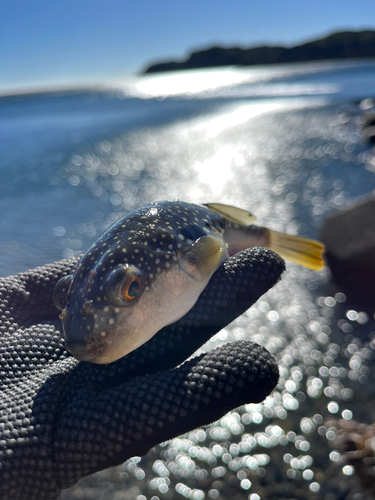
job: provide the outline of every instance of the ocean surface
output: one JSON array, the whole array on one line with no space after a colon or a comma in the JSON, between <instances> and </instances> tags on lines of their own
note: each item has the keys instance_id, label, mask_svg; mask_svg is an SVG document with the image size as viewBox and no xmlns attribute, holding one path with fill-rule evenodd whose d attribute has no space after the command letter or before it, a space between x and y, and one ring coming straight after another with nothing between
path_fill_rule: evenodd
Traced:
<instances>
[{"instance_id":1,"label":"ocean surface","mask_svg":"<svg viewBox=\"0 0 375 500\"><path fill-rule=\"evenodd\" d=\"M362 201L375 189L375 159L362 131L364 113L375 111L375 61L352 61L181 72L144 77L89 90L64 91L0 97L0 276L5 276L85 251L107 226L128 211L152 201L175 198L191 202L214 201L238 205L254 213L260 223L274 229L316 238L323 220L332 213ZM317 273L289 264L281 282L232 325L216 335L203 349L209 349L234 339L251 339L266 346L279 360L281 378L277 390L262 404L242 407L211 426L155 448L145 458L133 458L121 466L93 475L62 494L62 499L119 499L136 500L186 498L197 500L225 498L257 500L279 498L356 498L359 488L353 467L340 465L339 453L331 449L335 431L325 426L326 418L335 417L367 423L375 422L373 357L375 326L373 315L357 304L350 304L342 292L332 286L328 269Z\"/></svg>"}]
</instances>

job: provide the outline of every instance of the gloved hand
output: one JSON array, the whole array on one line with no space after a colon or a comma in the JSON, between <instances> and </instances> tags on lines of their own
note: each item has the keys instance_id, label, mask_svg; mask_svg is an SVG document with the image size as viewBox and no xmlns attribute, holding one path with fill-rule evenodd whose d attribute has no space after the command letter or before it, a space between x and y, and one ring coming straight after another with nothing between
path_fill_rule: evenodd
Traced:
<instances>
[{"instance_id":1,"label":"gloved hand","mask_svg":"<svg viewBox=\"0 0 375 500\"><path fill-rule=\"evenodd\" d=\"M283 260L272 252L261 249L251 249L236 255L219 268L191 311L178 322L166 327L140 348L110 365L97 365L77 361L64 350L61 334L61 323L52 301L52 292L57 280L74 270L77 259L66 260L0 280L0 499L5 500L50 500L58 496L60 490L68 487L84 476L120 463L132 456L145 454L154 445L217 419L241 404L262 401L272 390L278 381L278 368L272 356L262 347L248 341L234 342L184 362L198 347L248 308L278 280L284 268Z\"/></svg>"}]
</instances>

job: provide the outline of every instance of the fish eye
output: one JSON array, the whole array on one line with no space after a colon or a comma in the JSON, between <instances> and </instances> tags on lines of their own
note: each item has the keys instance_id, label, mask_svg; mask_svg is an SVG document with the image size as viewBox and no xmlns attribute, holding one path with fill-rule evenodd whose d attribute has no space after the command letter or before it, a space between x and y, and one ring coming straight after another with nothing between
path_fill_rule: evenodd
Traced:
<instances>
[{"instance_id":1,"label":"fish eye","mask_svg":"<svg viewBox=\"0 0 375 500\"><path fill-rule=\"evenodd\" d=\"M140 277L136 275L130 275L127 281L127 283L124 289L125 298L130 301L134 300L139 294L141 290L142 283Z\"/></svg>"},{"instance_id":2,"label":"fish eye","mask_svg":"<svg viewBox=\"0 0 375 500\"><path fill-rule=\"evenodd\" d=\"M63 310L66 305L66 299L68 290L70 285L72 281L72 275L67 275L59 280L56 285L53 292L53 300L54 304L59 310Z\"/></svg>"},{"instance_id":3,"label":"fish eye","mask_svg":"<svg viewBox=\"0 0 375 500\"><path fill-rule=\"evenodd\" d=\"M134 266L127 266L122 267L115 270L110 274L106 282L106 295L109 301L116 305L128 305L140 296L143 290L143 283L142 274L140 270Z\"/></svg>"}]
</instances>

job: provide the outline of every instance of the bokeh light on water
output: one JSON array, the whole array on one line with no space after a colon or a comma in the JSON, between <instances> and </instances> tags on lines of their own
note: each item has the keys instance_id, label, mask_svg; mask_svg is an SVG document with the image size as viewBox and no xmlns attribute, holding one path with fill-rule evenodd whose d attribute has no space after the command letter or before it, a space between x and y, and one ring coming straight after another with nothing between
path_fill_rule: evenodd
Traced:
<instances>
[{"instance_id":1,"label":"bokeh light on water","mask_svg":"<svg viewBox=\"0 0 375 500\"><path fill-rule=\"evenodd\" d=\"M150 201L177 198L193 202L218 201L237 205L255 212L260 223L281 231L316 237L319 225L329 213L355 203L374 186L374 164L370 149L362 142L360 108L338 90L344 85L340 78L324 92L305 91L309 84L325 86L325 73L310 79L308 73L292 77L306 89L297 96L290 90L291 76L283 82L282 75L255 76L252 83L227 73L227 99L222 86L198 88L195 96L163 97L163 101L125 96L123 89L103 95L91 95L92 108L81 98L102 120L106 109L112 113L108 128L87 132L84 120L75 125L74 138L66 135L64 144L45 144L29 158L27 187L16 179L9 181L23 190L23 199L9 198L2 205L4 215L2 249L8 252L1 263L4 273L80 253L111 223L128 211ZM205 499L233 498L255 500L284 497L337 499L357 491L354 469L349 465L339 465L341 454L331 446L337 435L337 428L326 423L328 418L374 422L372 357L375 349L374 315L347 301L345 294L330 285L328 270L315 273L289 263L282 280L241 317L210 340L201 350L208 350L235 339L251 339L263 345L278 358L281 379L275 391L264 403L245 405L213 424L156 447L144 458L134 457L122 465L84 479L61 496L65 499L167 499L176 498ZM271 95L277 82L282 98L250 99L251 91ZM120 120L132 108L132 126ZM80 100L67 96L67 105L74 106ZM8 237L12 227L18 227L18 234ZM147 120L137 122L147 110ZM43 152L44 163L38 163Z\"/></svg>"}]
</instances>

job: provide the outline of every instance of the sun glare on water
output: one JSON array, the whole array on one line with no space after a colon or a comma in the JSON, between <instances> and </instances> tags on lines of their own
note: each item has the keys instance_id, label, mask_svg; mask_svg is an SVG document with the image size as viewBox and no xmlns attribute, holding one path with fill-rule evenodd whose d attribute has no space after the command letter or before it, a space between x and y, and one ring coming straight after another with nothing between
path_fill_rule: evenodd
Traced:
<instances>
[{"instance_id":1,"label":"sun glare on water","mask_svg":"<svg viewBox=\"0 0 375 500\"><path fill-rule=\"evenodd\" d=\"M255 77L251 78L249 74L236 70L226 69L224 70L218 70L194 71L173 73L169 73L165 75L148 77L139 81L135 86L137 91L142 94L151 98L167 96L188 95L192 95L207 91L211 91L223 87L228 87L237 85L257 79Z\"/></svg>"}]
</instances>

